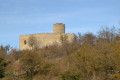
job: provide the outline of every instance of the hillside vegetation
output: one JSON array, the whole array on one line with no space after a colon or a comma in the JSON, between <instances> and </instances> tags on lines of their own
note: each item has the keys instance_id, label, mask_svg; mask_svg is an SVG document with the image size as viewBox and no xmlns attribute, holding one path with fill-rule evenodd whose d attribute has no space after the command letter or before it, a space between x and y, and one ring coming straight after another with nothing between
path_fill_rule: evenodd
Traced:
<instances>
[{"instance_id":1,"label":"hillside vegetation","mask_svg":"<svg viewBox=\"0 0 120 80\"><path fill-rule=\"evenodd\" d=\"M112 28L105 27L98 31L96 36L92 33L86 33L82 35L80 33L77 35L72 43L70 43L65 39L62 40L62 44L61 46L55 45L49 46L41 49L35 48L32 50L17 51L17 50L11 48L9 45L5 46L0 45L0 80L120 80L120 30L113 27Z\"/></svg>"}]
</instances>

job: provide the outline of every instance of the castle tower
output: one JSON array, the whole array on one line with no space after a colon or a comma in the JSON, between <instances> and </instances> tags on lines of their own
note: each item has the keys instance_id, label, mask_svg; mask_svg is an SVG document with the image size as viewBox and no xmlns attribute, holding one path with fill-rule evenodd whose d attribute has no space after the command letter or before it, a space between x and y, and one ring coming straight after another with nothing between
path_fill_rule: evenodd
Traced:
<instances>
[{"instance_id":1,"label":"castle tower","mask_svg":"<svg viewBox=\"0 0 120 80\"><path fill-rule=\"evenodd\" d=\"M53 24L53 33L65 33L65 24L59 23L55 23L57 24Z\"/></svg>"}]
</instances>

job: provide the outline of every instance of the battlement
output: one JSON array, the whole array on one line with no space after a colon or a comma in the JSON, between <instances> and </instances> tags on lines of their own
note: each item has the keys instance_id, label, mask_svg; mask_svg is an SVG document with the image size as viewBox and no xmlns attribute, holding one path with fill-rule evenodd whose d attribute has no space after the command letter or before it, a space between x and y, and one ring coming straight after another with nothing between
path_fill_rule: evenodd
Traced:
<instances>
[{"instance_id":1,"label":"battlement","mask_svg":"<svg viewBox=\"0 0 120 80\"><path fill-rule=\"evenodd\" d=\"M61 35L66 35L70 36L71 35L75 35L72 33L65 33L67 34L63 33L39 33L35 34L32 34L20 35L20 37L24 37L31 36L49 36L56 35L54 36Z\"/></svg>"}]
</instances>

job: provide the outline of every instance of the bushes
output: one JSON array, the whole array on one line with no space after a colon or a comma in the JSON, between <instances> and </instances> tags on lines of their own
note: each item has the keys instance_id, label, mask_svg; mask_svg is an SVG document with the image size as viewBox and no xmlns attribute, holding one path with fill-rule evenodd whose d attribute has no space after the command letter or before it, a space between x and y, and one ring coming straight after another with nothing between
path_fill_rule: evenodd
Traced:
<instances>
[{"instance_id":1,"label":"bushes","mask_svg":"<svg viewBox=\"0 0 120 80\"><path fill-rule=\"evenodd\" d=\"M3 77L5 78L1 78L0 80L9 80L9 78L7 77Z\"/></svg>"},{"instance_id":2,"label":"bushes","mask_svg":"<svg viewBox=\"0 0 120 80\"><path fill-rule=\"evenodd\" d=\"M5 68L7 65L7 64L4 59L0 57L0 78L4 77L5 75Z\"/></svg>"},{"instance_id":3,"label":"bushes","mask_svg":"<svg viewBox=\"0 0 120 80\"><path fill-rule=\"evenodd\" d=\"M40 49L20 51L13 50L9 52L12 54L7 54L8 51L9 50L2 46L0 48L0 78L2 78L2 80L12 80L17 78L21 79L30 80L69 80L103 80L107 79L120 80L120 42L119 35L118 35L115 33L114 35L113 32L106 30L100 31L98 37L92 34L93 33L88 33L83 35L79 35L79 37L76 37L75 42L71 43L68 42L63 40L62 45L60 46L55 45ZM112 74L110 71L117 71L118 73L113 72ZM20 73L20 75L15 75L16 73ZM22 71L23 73L21 74L20 72ZM6 61L8 62L10 63L6 63ZM117 37L114 36L117 35Z\"/></svg>"},{"instance_id":4,"label":"bushes","mask_svg":"<svg viewBox=\"0 0 120 80\"><path fill-rule=\"evenodd\" d=\"M61 75L62 80L80 80L79 77L80 79L80 75L78 74L72 73L68 71L65 72L65 73Z\"/></svg>"}]
</instances>

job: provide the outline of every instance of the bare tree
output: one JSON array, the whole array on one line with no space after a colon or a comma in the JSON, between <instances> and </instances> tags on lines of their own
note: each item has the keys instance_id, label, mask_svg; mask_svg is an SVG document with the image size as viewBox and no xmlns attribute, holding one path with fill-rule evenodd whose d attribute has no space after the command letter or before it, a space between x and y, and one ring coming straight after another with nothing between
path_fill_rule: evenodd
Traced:
<instances>
[{"instance_id":1,"label":"bare tree","mask_svg":"<svg viewBox=\"0 0 120 80\"><path fill-rule=\"evenodd\" d=\"M65 43L63 42L67 41L68 37L67 35L61 35L60 40L61 43Z\"/></svg>"},{"instance_id":2,"label":"bare tree","mask_svg":"<svg viewBox=\"0 0 120 80\"><path fill-rule=\"evenodd\" d=\"M111 41L113 41L115 39L116 35L116 30L114 26L110 28L108 27L103 27L98 33L98 37L101 38Z\"/></svg>"},{"instance_id":3,"label":"bare tree","mask_svg":"<svg viewBox=\"0 0 120 80\"><path fill-rule=\"evenodd\" d=\"M87 33L82 36L82 41L85 43L93 45L96 38L97 37L93 34L91 33Z\"/></svg>"},{"instance_id":4,"label":"bare tree","mask_svg":"<svg viewBox=\"0 0 120 80\"><path fill-rule=\"evenodd\" d=\"M30 36L28 39L28 43L29 47L32 47L30 48L35 49L37 46L38 48L37 41L37 40L35 36Z\"/></svg>"}]
</instances>

